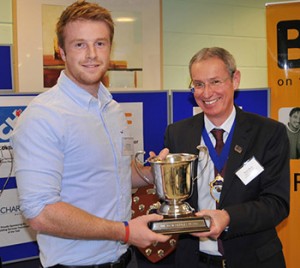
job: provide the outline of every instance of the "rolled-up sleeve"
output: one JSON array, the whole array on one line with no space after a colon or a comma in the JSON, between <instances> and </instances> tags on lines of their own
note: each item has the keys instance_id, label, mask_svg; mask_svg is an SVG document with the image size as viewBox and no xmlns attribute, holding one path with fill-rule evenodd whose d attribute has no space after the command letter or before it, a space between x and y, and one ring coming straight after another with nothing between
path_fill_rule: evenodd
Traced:
<instances>
[{"instance_id":1,"label":"rolled-up sleeve","mask_svg":"<svg viewBox=\"0 0 300 268\"><path fill-rule=\"evenodd\" d=\"M30 113L30 116L21 116L18 120L10 140L13 149L14 159L14 167L18 190L21 210L26 218L34 218L41 212L46 205L60 201L61 181L63 169L62 161L63 157L61 142L62 133L60 133L57 122L59 121L55 114L48 111L39 109L37 113L34 106L25 110L24 113ZM57 123L51 125L52 121Z\"/></svg>"}]
</instances>

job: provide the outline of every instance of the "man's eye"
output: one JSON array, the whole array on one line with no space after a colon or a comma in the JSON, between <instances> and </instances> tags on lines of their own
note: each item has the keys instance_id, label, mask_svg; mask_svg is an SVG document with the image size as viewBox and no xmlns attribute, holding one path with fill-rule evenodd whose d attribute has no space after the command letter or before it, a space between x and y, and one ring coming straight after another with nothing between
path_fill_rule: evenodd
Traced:
<instances>
[{"instance_id":1,"label":"man's eye","mask_svg":"<svg viewBox=\"0 0 300 268\"><path fill-rule=\"evenodd\" d=\"M76 42L75 47L79 48L83 48L84 47L84 43L77 43Z\"/></svg>"},{"instance_id":2,"label":"man's eye","mask_svg":"<svg viewBox=\"0 0 300 268\"><path fill-rule=\"evenodd\" d=\"M101 41L100 41L95 44L99 47L105 46L105 42Z\"/></svg>"},{"instance_id":3,"label":"man's eye","mask_svg":"<svg viewBox=\"0 0 300 268\"><path fill-rule=\"evenodd\" d=\"M213 80L211 83L212 85L217 86L221 84L222 82L219 80Z\"/></svg>"},{"instance_id":4,"label":"man's eye","mask_svg":"<svg viewBox=\"0 0 300 268\"><path fill-rule=\"evenodd\" d=\"M202 82L197 82L193 85L198 88L203 88L205 84Z\"/></svg>"}]
</instances>

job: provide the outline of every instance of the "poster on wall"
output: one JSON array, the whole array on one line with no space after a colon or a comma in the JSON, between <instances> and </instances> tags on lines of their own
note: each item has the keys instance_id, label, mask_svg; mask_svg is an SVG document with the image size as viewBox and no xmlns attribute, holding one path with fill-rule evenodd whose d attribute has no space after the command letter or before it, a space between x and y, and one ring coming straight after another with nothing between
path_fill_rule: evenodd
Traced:
<instances>
[{"instance_id":1,"label":"poster on wall","mask_svg":"<svg viewBox=\"0 0 300 268\"><path fill-rule=\"evenodd\" d=\"M142 67L143 63L142 58L142 17L141 12L127 11L113 11L112 16L115 23L116 30L113 43L109 70L104 77L103 82L107 87L122 88L142 88ZM42 4L42 28L43 50L43 71L44 87L47 88L51 87L56 84L59 74L65 67L64 61L62 60L58 46L58 43L55 30L57 19L67 6L61 5L55 5L51 4ZM122 29L122 31L118 31L118 29Z\"/></svg>"},{"instance_id":2,"label":"poster on wall","mask_svg":"<svg viewBox=\"0 0 300 268\"><path fill-rule=\"evenodd\" d=\"M290 215L278 228L279 234L283 243L283 248L287 263L287 267L294 268L299 267L300 257L297 250L300 239L300 231L299 227L300 217L300 197L299 193L300 189L300 21L299 17L300 9L300 2L295 1L293 2L288 2L270 3L266 4L267 40L268 84L270 89L271 107L270 106L271 117L285 124L290 142L290 160L291 174L290 178L291 184Z\"/></svg>"},{"instance_id":3,"label":"poster on wall","mask_svg":"<svg viewBox=\"0 0 300 268\"><path fill-rule=\"evenodd\" d=\"M115 26L115 30L111 54L109 70L103 80L105 85L115 90L126 90L129 88L157 89L161 88L161 73L160 62L161 58L160 39L160 0L119 0L115 1L107 0L102 0L100 5L109 10L113 18ZM13 26L17 37L17 42L16 65L18 69L18 92L41 92L54 85L62 69L64 69L64 64L58 52L57 41L55 35L55 27L57 20L61 13L66 7L74 2L74 0L14 0L13 5L16 10L14 19L17 23ZM28 16L28 14L35 14L35 16Z\"/></svg>"}]
</instances>

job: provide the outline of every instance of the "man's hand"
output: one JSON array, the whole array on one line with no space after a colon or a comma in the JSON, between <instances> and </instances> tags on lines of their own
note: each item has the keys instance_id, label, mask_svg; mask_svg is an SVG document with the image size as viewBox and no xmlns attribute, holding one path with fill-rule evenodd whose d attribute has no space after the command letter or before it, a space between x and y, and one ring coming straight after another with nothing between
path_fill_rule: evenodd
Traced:
<instances>
[{"instance_id":1,"label":"man's hand","mask_svg":"<svg viewBox=\"0 0 300 268\"><path fill-rule=\"evenodd\" d=\"M213 239L217 239L229 224L230 220L230 217L226 210L202 210L198 212L194 215L201 217L205 216L209 216L211 218L210 221L210 231L208 232L193 233L192 235L199 237L209 237Z\"/></svg>"},{"instance_id":2,"label":"man's hand","mask_svg":"<svg viewBox=\"0 0 300 268\"><path fill-rule=\"evenodd\" d=\"M162 149L157 157L162 160L164 160L169 153L169 149L167 148L163 148L165 149ZM152 151L151 150L149 154L151 156L149 157L153 157L157 155Z\"/></svg>"},{"instance_id":3,"label":"man's hand","mask_svg":"<svg viewBox=\"0 0 300 268\"><path fill-rule=\"evenodd\" d=\"M149 214L132 219L129 223L130 233L128 243L134 245L138 247L144 248L148 246L153 243L162 242L166 242L172 236L160 234L154 232L149 229L148 224L149 223L153 221L158 221L163 219L163 216L156 214Z\"/></svg>"},{"instance_id":4,"label":"man's hand","mask_svg":"<svg viewBox=\"0 0 300 268\"><path fill-rule=\"evenodd\" d=\"M137 173L137 170L135 166L134 159L131 164L132 176L132 188L137 188L148 185L152 183L153 183L153 176L151 170L152 169L148 166L144 166L137 163L140 173L138 171ZM169 152L170 151L166 148L162 149L164 150L161 150L158 156L161 160L165 159ZM149 152L150 157L154 157L157 155L152 151ZM142 177L141 174L139 174L142 173L143 175ZM146 176L146 180L145 178Z\"/></svg>"}]
</instances>

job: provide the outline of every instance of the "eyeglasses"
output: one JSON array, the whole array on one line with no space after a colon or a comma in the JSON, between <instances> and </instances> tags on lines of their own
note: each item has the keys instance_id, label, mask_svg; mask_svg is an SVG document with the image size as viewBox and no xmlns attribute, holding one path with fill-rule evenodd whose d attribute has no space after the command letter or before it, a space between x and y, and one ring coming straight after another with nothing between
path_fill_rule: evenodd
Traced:
<instances>
[{"instance_id":1,"label":"eyeglasses","mask_svg":"<svg viewBox=\"0 0 300 268\"><path fill-rule=\"evenodd\" d=\"M199 81L191 81L190 85L190 89L192 93L195 93L195 91L200 90L204 90L206 87L207 86L214 89L215 88L221 87L227 80L231 78L232 77L228 77L224 79L212 79L207 82L207 83Z\"/></svg>"}]
</instances>

